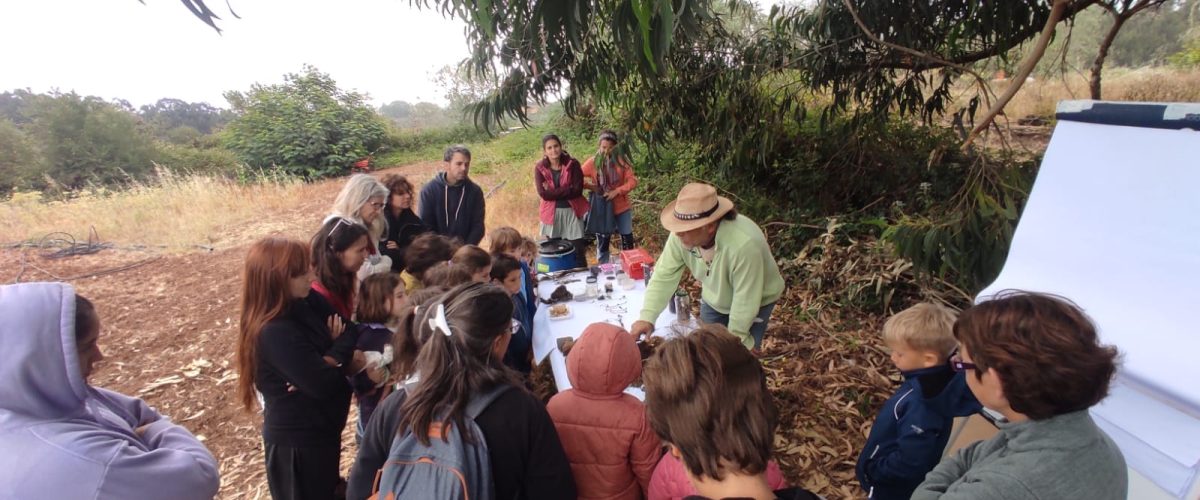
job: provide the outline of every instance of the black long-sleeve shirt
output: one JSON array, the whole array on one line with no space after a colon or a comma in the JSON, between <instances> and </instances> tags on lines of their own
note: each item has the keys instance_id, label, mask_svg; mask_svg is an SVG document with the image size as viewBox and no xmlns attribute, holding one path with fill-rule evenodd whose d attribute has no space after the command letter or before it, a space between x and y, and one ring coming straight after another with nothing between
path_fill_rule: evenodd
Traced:
<instances>
[{"instance_id":1,"label":"black long-sleeve shirt","mask_svg":"<svg viewBox=\"0 0 1200 500\"><path fill-rule=\"evenodd\" d=\"M406 263L404 257L405 250L417 236L430 230L412 209L405 209L396 217L389 210L385 215L388 226L386 239L380 241L380 252L390 257L392 262L392 271L398 273L405 270ZM389 241L397 243L398 248L394 249L386 248Z\"/></svg>"},{"instance_id":2,"label":"black long-sleeve shirt","mask_svg":"<svg viewBox=\"0 0 1200 500\"><path fill-rule=\"evenodd\" d=\"M577 494L570 466L552 421L543 404L523 388L506 390L475 420L482 432L488 448L492 469L495 499L575 499ZM347 500L363 500L371 494L376 473L385 464L393 440L399 428L406 391L400 390L390 395L379 405L367 426L349 481Z\"/></svg>"},{"instance_id":3,"label":"black long-sleeve shirt","mask_svg":"<svg viewBox=\"0 0 1200 500\"><path fill-rule=\"evenodd\" d=\"M335 341L331 336L324 319L319 317L304 300L293 300L286 313L264 325L257 343L256 389L262 393L265 402L263 436L266 442L282 446L305 447L338 444L348 416L351 388L340 368L331 366L324 360L325 355L340 360L350 360L358 335L356 330L348 329Z\"/></svg>"}]
</instances>

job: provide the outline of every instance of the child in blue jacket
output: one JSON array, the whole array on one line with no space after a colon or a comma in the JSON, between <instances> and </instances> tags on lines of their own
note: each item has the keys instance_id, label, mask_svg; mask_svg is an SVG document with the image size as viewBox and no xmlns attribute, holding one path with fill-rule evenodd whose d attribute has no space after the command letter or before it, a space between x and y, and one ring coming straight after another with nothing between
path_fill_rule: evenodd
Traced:
<instances>
[{"instance_id":1,"label":"child in blue jacket","mask_svg":"<svg viewBox=\"0 0 1200 500\"><path fill-rule=\"evenodd\" d=\"M962 375L954 372L948 361L957 344L952 332L957 313L941 305L922 302L889 318L883 328L884 340L891 352L891 360L906 379L896 393L885 402L877 417L857 462L856 476L871 500L906 500L940 460L952 429L954 417L970 415L979 411L981 407L969 390Z\"/></svg>"}]
</instances>

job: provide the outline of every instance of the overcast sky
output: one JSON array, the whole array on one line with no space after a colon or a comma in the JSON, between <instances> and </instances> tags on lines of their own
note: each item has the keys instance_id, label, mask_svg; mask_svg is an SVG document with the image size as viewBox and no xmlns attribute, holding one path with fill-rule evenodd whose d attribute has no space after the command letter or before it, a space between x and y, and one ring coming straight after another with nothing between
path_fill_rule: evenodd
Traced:
<instances>
[{"instance_id":1,"label":"overcast sky","mask_svg":"<svg viewBox=\"0 0 1200 500\"><path fill-rule=\"evenodd\" d=\"M177 0L95 0L8 0L0 11L0 45L5 51L0 63L0 91L24 88L43 93L53 88L106 98L127 98L135 107L168 97L228 107L221 95L225 90L248 90L252 83L280 83L285 73L298 72L306 62L333 76L340 88L368 93L376 106L395 100L444 102L443 93L432 81L433 74L444 65L452 65L469 56L461 21L443 19L437 12L410 8L408 0L227 0L241 20L231 16L224 0L207 0L209 7L224 19L217 22L224 32L220 35L196 18Z\"/></svg>"}]
</instances>

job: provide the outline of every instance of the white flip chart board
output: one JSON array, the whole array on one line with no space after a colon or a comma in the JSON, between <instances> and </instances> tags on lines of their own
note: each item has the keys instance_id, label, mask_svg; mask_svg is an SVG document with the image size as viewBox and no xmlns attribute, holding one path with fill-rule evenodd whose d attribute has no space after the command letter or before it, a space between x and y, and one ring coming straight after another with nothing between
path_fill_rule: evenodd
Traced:
<instances>
[{"instance_id":1,"label":"white flip chart board","mask_svg":"<svg viewBox=\"0 0 1200 500\"><path fill-rule=\"evenodd\" d=\"M1113 103L1093 101L1067 101L1059 104L1056 126L999 278L976 298L982 301L1004 288L1056 293L1076 301L1097 322L1103 342L1116 345L1123 354L1122 365L1109 398L1091 412L1122 449L1128 465L1171 497L1184 498L1197 489L1197 474L1200 470L1200 104ZM1129 498L1147 498L1133 491Z\"/></svg>"}]
</instances>

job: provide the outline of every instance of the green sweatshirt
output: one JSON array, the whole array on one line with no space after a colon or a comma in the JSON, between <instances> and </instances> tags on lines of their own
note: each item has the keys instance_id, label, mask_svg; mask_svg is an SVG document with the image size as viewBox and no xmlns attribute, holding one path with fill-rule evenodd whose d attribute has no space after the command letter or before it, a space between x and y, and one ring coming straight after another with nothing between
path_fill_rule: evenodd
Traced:
<instances>
[{"instance_id":1,"label":"green sweatshirt","mask_svg":"<svg viewBox=\"0 0 1200 500\"><path fill-rule=\"evenodd\" d=\"M749 218L739 215L732 221L723 221L719 224L715 239L715 254L711 267L703 260L698 249L691 251L685 248L675 234L670 235L658 260L655 264L652 278L647 288L640 320L654 323L665 307L678 286L685 267L702 283L702 300L720 313L729 315L728 329L740 338L748 348L753 347L753 339L748 332L761 307L776 302L784 290L784 282L762 230Z\"/></svg>"},{"instance_id":2,"label":"green sweatshirt","mask_svg":"<svg viewBox=\"0 0 1200 500\"><path fill-rule=\"evenodd\" d=\"M1062 499L1125 500L1128 486L1126 465L1121 452L1110 438L1094 423L1086 409L1041 420L999 424L1001 433L988 440L975 443L946 458L928 474L912 496L912 500L1055 500Z\"/></svg>"}]
</instances>

